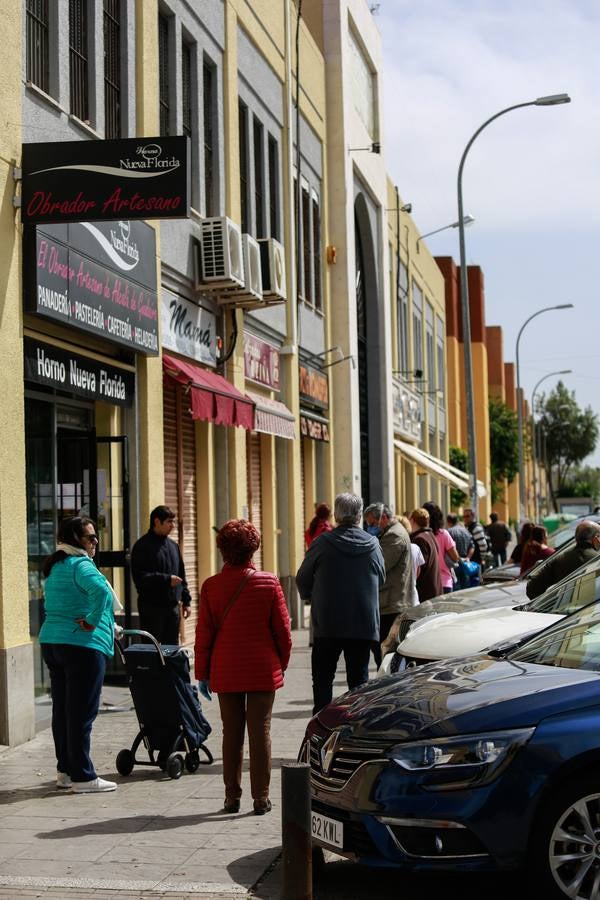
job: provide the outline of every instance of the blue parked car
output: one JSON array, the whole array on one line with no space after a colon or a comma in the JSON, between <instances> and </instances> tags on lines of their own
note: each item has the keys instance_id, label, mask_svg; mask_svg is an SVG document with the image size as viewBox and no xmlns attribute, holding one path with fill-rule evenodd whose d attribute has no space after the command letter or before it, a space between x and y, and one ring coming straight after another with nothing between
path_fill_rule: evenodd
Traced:
<instances>
[{"instance_id":1,"label":"blue parked car","mask_svg":"<svg viewBox=\"0 0 600 900\"><path fill-rule=\"evenodd\" d=\"M369 683L335 700L310 721L299 757L311 764L312 826L314 844L369 865L439 871L517 869L527 865L535 876L535 897L600 900L600 603L594 603L545 630L502 658L486 655L434 663Z\"/></svg>"}]
</instances>

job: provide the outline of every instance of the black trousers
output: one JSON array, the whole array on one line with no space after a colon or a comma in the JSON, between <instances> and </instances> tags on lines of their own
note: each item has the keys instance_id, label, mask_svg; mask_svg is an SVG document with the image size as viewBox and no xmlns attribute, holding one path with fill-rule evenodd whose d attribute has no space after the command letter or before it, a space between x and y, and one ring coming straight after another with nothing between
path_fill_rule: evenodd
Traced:
<instances>
[{"instance_id":1,"label":"black trousers","mask_svg":"<svg viewBox=\"0 0 600 900\"><path fill-rule=\"evenodd\" d=\"M354 639L314 638L311 660L313 687L313 715L332 701L333 683L339 658L343 651L346 667L347 684L350 690L368 681L368 670L370 654L373 644L370 640Z\"/></svg>"},{"instance_id":2,"label":"black trousers","mask_svg":"<svg viewBox=\"0 0 600 900\"><path fill-rule=\"evenodd\" d=\"M90 755L90 743L92 726L98 712L107 659L101 651L86 647L64 644L42 644L42 654L50 674L52 701L52 729L57 760L57 770L70 776L73 782L91 781L97 777Z\"/></svg>"},{"instance_id":3,"label":"black trousers","mask_svg":"<svg viewBox=\"0 0 600 900\"><path fill-rule=\"evenodd\" d=\"M138 606L141 630L147 631L155 637L160 644L178 645L179 641L179 631L180 613L178 604L173 607L162 607L138 601Z\"/></svg>"}]
</instances>

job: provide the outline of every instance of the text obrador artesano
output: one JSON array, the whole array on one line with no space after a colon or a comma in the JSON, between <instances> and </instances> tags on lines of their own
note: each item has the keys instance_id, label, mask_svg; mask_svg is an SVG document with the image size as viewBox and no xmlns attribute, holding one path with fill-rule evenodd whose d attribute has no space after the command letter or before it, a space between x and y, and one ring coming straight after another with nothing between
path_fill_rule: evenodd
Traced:
<instances>
[{"instance_id":1,"label":"text obrador artesano","mask_svg":"<svg viewBox=\"0 0 600 900\"><path fill-rule=\"evenodd\" d=\"M117 187L102 202L90 198L81 190L73 197L57 197L50 191L39 190L34 192L26 207L27 216L43 220L54 221L57 217L78 215L84 218L94 212L99 212L103 216L109 215L116 218L135 213L142 213L151 218L153 213L174 213L182 206L182 198L178 196L142 196L136 191L129 193L123 191L121 187Z\"/></svg>"}]
</instances>

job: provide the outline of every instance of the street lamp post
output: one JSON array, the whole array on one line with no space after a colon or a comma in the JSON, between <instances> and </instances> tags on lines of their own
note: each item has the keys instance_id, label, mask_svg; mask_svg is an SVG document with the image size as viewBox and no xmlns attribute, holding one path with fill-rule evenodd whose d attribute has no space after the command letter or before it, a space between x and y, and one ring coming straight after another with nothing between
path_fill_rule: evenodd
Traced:
<instances>
[{"instance_id":1,"label":"street lamp post","mask_svg":"<svg viewBox=\"0 0 600 900\"><path fill-rule=\"evenodd\" d=\"M533 481L534 503L534 516L537 522L541 515L541 506L538 506L537 479L537 459L535 435L535 399L538 388L544 381L551 377L562 375L571 374L573 370L559 370L547 374L538 380L532 391L531 400L531 414L532 424L533 446L533 455L532 459L533 465Z\"/></svg>"},{"instance_id":2,"label":"street lamp post","mask_svg":"<svg viewBox=\"0 0 600 900\"><path fill-rule=\"evenodd\" d=\"M477 487L476 442L470 324L470 316L465 241L465 230L462 188L462 181L464 165L471 146L482 131L497 118L513 110L529 106L551 106L570 102L570 97L565 93L540 97L535 100L513 105L500 111L485 121L471 137L465 148L460 161L457 181L460 266L460 277L464 364L468 451L470 474L471 503L476 519L478 504Z\"/></svg>"},{"instance_id":3,"label":"street lamp post","mask_svg":"<svg viewBox=\"0 0 600 900\"><path fill-rule=\"evenodd\" d=\"M519 348L521 336L525 328L533 319L542 314L549 311L571 308L573 308L573 304L570 303L566 304L560 304L540 309L527 318L521 327L518 333L516 343L516 362L517 396L518 432L518 463L519 485L519 511L520 519L523 519L525 512L525 487L524 464L523 435L523 409L522 396L520 386L520 363Z\"/></svg>"},{"instance_id":4,"label":"street lamp post","mask_svg":"<svg viewBox=\"0 0 600 900\"><path fill-rule=\"evenodd\" d=\"M416 243L416 250L418 254L420 252L419 245L424 239L448 229L458 228L460 223L457 221L433 230L418 237ZM466 214L463 218L463 225L466 226L470 225L476 220L471 214Z\"/></svg>"}]
</instances>

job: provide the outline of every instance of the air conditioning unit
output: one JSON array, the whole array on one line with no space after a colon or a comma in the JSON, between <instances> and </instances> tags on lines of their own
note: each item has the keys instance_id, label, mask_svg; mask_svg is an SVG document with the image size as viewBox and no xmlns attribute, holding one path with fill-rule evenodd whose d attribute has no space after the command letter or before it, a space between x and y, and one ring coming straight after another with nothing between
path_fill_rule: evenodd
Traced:
<instances>
[{"instance_id":1,"label":"air conditioning unit","mask_svg":"<svg viewBox=\"0 0 600 900\"><path fill-rule=\"evenodd\" d=\"M286 287L285 248L274 238L258 240L260 246L262 281L264 301L268 305L284 302L287 296Z\"/></svg>"},{"instance_id":2,"label":"air conditioning unit","mask_svg":"<svg viewBox=\"0 0 600 900\"><path fill-rule=\"evenodd\" d=\"M200 221L201 239L199 247L199 262L196 275L196 288L202 292L220 293L238 289L244 286L244 272L241 231L238 225L226 217L211 217Z\"/></svg>"},{"instance_id":3,"label":"air conditioning unit","mask_svg":"<svg viewBox=\"0 0 600 900\"><path fill-rule=\"evenodd\" d=\"M244 286L220 295L218 299L219 305L235 305L236 307L250 309L264 307L262 288L260 249L256 240L245 232L242 236L242 252L244 272Z\"/></svg>"}]
</instances>

